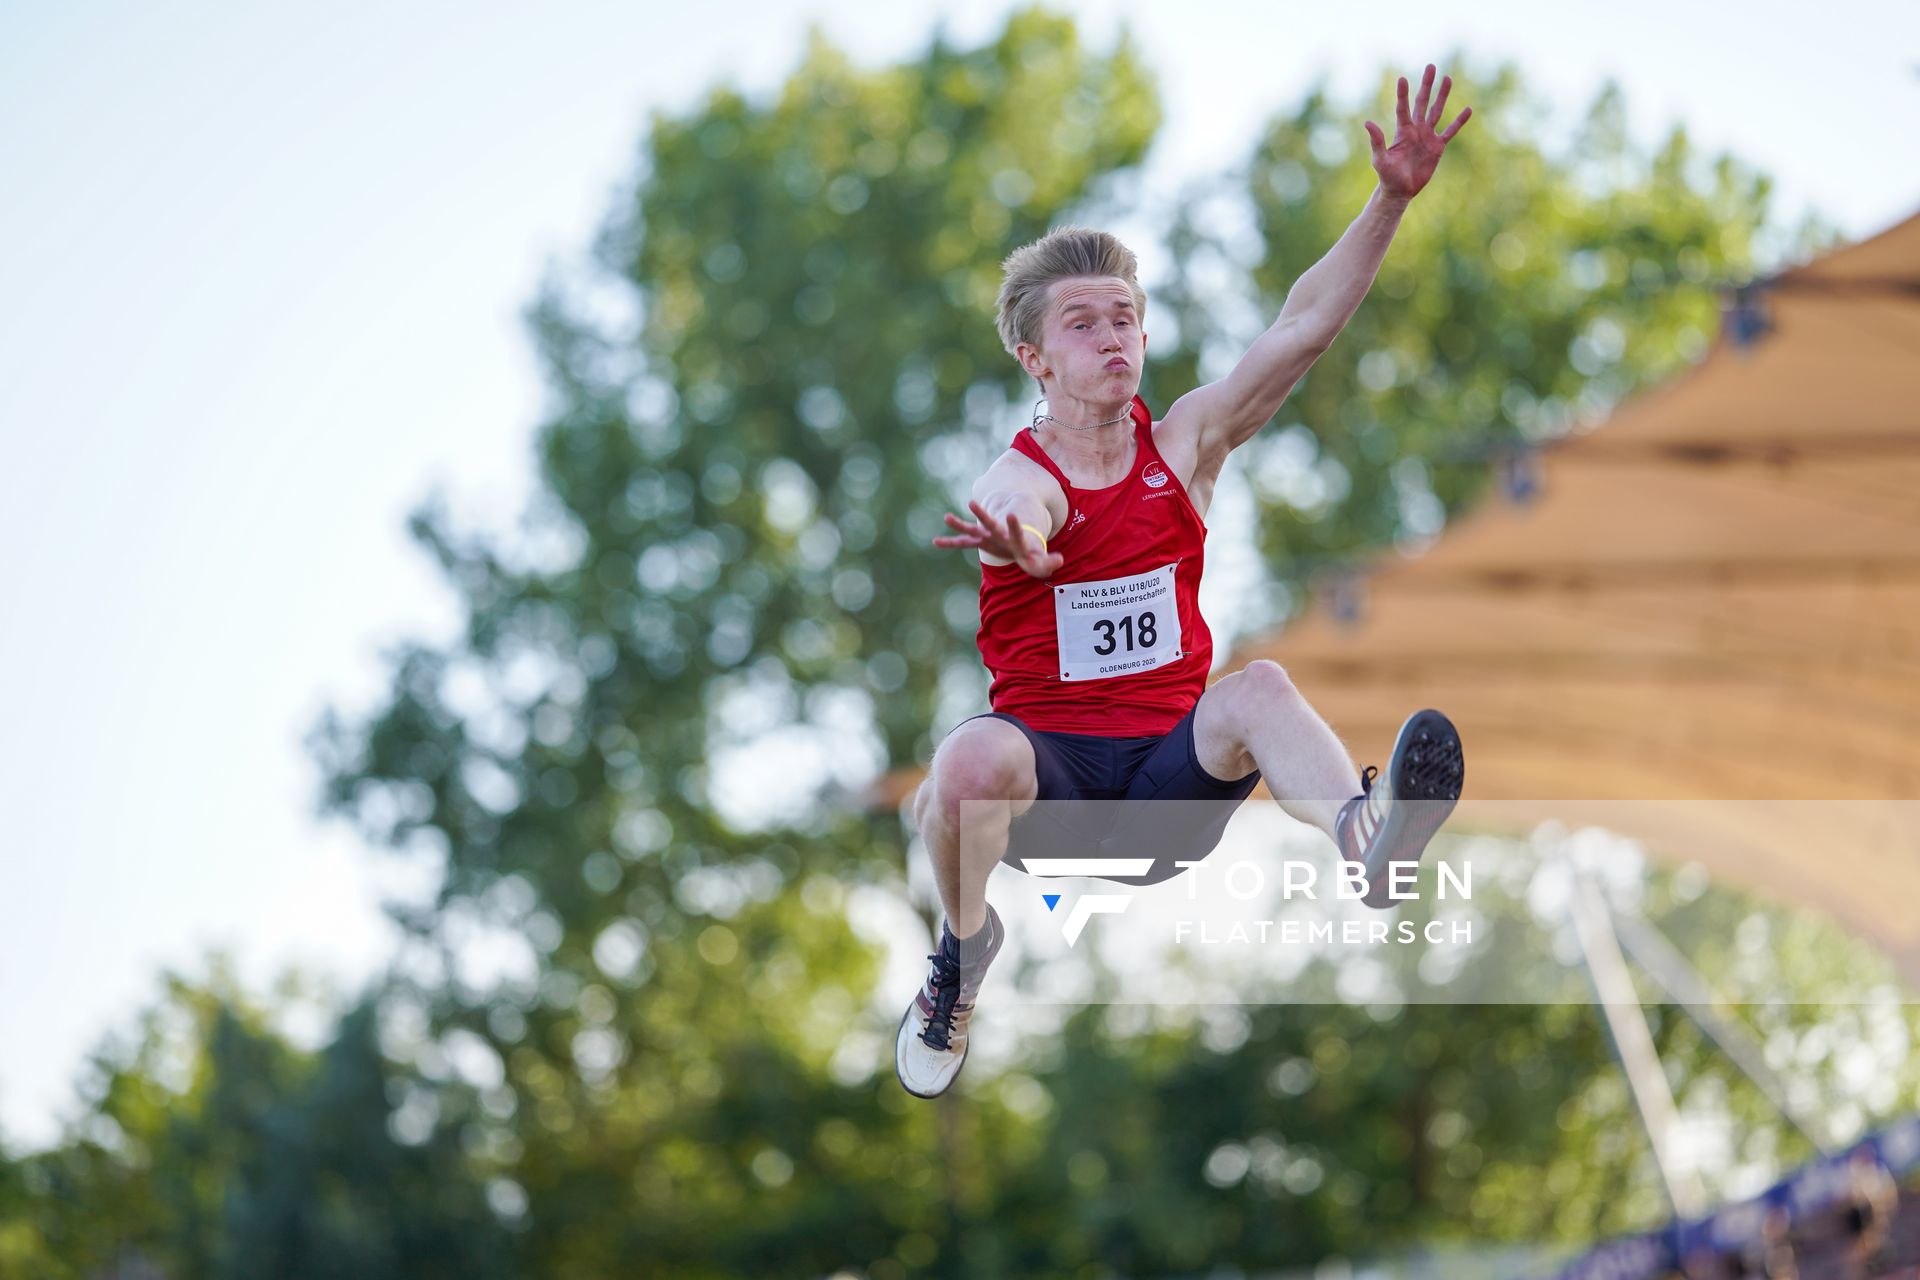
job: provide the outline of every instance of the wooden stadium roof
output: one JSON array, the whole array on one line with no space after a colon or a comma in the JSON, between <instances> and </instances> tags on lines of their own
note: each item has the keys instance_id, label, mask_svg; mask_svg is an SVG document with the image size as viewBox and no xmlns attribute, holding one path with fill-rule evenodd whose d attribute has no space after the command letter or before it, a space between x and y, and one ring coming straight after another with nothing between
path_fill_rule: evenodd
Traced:
<instances>
[{"instance_id":1,"label":"wooden stadium roof","mask_svg":"<svg viewBox=\"0 0 1920 1280\"><path fill-rule=\"evenodd\" d=\"M1601 426L1541 454L1538 491L1525 503L1499 498L1453 524L1424 556L1386 556L1362 576L1346 622L1319 608L1280 632L1240 646L1231 667L1261 656L1279 661L1361 761L1384 761L1395 727L1414 708L1436 705L1456 720L1468 748L1466 819L1498 826L1556 816L1640 835L1661 855L1704 862L1721 881L1823 909L1884 947L1920 986L1920 215L1877 236L1742 291L1767 328L1745 344L1725 336L1702 363L1670 384L1632 400Z\"/></svg>"}]
</instances>

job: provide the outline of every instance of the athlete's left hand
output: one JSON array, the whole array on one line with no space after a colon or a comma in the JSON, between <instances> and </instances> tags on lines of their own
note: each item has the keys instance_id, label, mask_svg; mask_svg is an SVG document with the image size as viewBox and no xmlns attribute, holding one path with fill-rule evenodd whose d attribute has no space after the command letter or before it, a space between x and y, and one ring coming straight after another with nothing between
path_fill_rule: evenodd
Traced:
<instances>
[{"instance_id":1,"label":"athlete's left hand","mask_svg":"<svg viewBox=\"0 0 1920 1280\"><path fill-rule=\"evenodd\" d=\"M956 534L933 539L933 545L946 548L972 548L1016 564L1032 577L1044 580L1064 565L1064 556L1046 550L1043 540L1034 536L1012 511L998 518L976 499L968 503L979 523L966 522L950 512L945 515L945 522Z\"/></svg>"},{"instance_id":2,"label":"athlete's left hand","mask_svg":"<svg viewBox=\"0 0 1920 1280\"><path fill-rule=\"evenodd\" d=\"M1393 144L1387 147L1382 129L1371 120L1364 122L1372 146L1372 162L1384 193L1391 199L1410 200L1429 182L1446 147L1471 116L1471 107L1465 108L1444 131L1436 132L1451 88L1451 77L1442 77L1438 94L1428 106L1436 69L1431 63L1426 68L1412 111L1408 107L1408 81L1402 76L1397 83L1396 130Z\"/></svg>"}]
</instances>

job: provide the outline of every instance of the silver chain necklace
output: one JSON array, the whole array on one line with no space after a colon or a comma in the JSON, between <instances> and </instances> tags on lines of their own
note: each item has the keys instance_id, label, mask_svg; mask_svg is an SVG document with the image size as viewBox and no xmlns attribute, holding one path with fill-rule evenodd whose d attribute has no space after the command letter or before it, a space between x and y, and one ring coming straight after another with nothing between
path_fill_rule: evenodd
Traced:
<instances>
[{"instance_id":1,"label":"silver chain necklace","mask_svg":"<svg viewBox=\"0 0 1920 1280\"><path fill-rule=\"evenodd\" d=\"M1031 428L1036 428L1044 422L1050 422L1065 429L1077 431L1095 430L1124 421L1131 416L1131 405L1115 418L1089 425L1068 424L1054 417L1049 413L1040 413L1039 405L1047 403L1046 398L1042 396L1035 404Z\"/></svg>"}]
</instances>

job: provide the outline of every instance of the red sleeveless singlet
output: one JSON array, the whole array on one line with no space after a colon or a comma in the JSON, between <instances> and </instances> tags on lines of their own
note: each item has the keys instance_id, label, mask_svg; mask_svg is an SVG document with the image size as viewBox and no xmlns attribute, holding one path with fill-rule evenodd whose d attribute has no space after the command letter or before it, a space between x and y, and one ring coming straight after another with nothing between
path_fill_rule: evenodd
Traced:
<instances>
[{"instance_id":1,"label":"red sleeveless singlet","mask_svg":"<svg viewBox=\"0 0 1920 1280\"><path fill-rule=\"evenodd\" d=\"M978 646L991 678L990 705L1037 730L1114 737L1160 736L1168 732L1192 709L1204 689L1212 654L1211 635L1197 605L1206 529L1183 486L1153 446L1151 413L1137 395L1131 404L1137 450L1131 475L1115 486L1075 489L1027 428L1018 432L1011 446L1043 466L1063 488L1068 507L1067 525L1048 540L1048 550L1065 557L1051 579L1037 580L1015 565L982 565Z\"/></svg>"}]
</instances>

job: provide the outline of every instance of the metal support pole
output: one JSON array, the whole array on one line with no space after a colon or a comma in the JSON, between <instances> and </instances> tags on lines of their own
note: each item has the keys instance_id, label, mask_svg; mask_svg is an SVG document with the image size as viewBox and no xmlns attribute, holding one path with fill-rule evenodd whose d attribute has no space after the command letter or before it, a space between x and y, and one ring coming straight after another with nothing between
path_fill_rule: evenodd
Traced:
<instances>
[{"instance_id":1,"label":"metal support pole","mask_svg":"<svg viewBox=\"0 0 1920 1280\"><path fill-rule=\"evenodd\" d=\"M1675 1000L1733 1063L1768 1099L1773 1105L1821 1154L1832 1154L1835 1149L1822 1122L1797 1110L1788 1099L1788 1089L1767 1065L1761 1048L1741 1026L1719 1013L1720 999L1688 961L1649 920L1613 913L1613 926L1634 960Z\"/></svg>"},{"instance_id":2,"label":"metal support pole","mask_svg":"<svg viewBox=\"0 0 1920 1280\"><path fill-rule=\"evenodd\" d=\"M1638 998L1612 926L1609 910L1595 885L1569 860L1567 865L1572 876L1571 915L1587 968L1674 1211L1680 1217L1698 1217L1706 1210L1707 1196L1692 1166L1682 1166L1671 1148L1676 1108Z\"/></svg>"}]
</instances>

